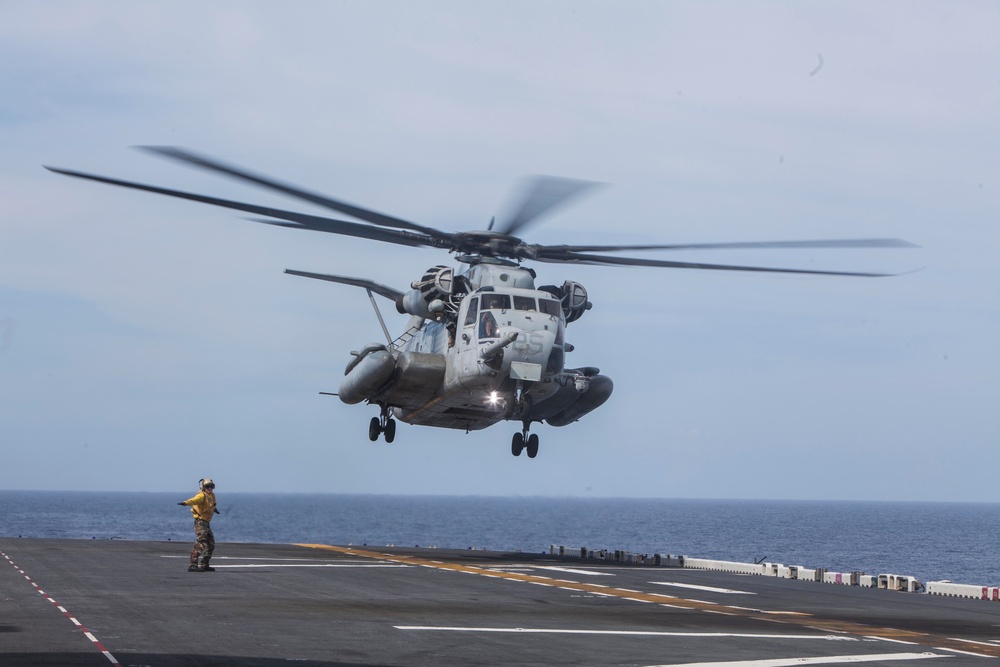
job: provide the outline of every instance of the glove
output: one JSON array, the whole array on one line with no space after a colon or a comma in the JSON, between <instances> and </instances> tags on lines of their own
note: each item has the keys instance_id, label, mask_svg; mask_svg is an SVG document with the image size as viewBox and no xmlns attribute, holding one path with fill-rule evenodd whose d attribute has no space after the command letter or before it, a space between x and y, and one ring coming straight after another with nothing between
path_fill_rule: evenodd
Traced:
<instances>
[{"instance_id":1,"label":"glove","mask_svg":"<svg viewBox=\"0 0 1000 667\"><path fill-rule=\"evenodd\" d=\"M182 502L178 502L177 505L182 506L186 505L185 504L183 501Z\"/></svg>"}]
</instances>

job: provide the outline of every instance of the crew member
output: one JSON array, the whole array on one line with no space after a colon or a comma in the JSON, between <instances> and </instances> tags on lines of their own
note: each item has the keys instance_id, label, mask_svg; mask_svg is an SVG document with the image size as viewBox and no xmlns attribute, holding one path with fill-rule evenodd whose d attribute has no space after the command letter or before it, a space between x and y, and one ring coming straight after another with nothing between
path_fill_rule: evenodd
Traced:
<instances>
[{"instance_id":1,"label":"crew member","mask_svg":"<svg viewBox=\"0 0 1000 667\"><path fill-rule=\"evenodd\" d=\"M216 499L214 494L215 484L211 478L204 478L199 481L200 490L197 495L185 501L179 502L178 505L191 507L191 511L194 518L194 529L196 537L196 543L191 553L188 572L214 572L215 568L210 567L210 559L215 547L215 540L210 524L214 514L221 514L216 507Z\"/></svg>"},{"instance_id":2,"label":"crew member","mask_svg":"<svg viewBox=\"0 0 1000 667\"><path fill-rule=\"evenodd\" d=\"M483 312L481 318L479 336L480 339L493 338L497 337L498 326L496 320L491 312Z\"/></svg>"}]
</instances>

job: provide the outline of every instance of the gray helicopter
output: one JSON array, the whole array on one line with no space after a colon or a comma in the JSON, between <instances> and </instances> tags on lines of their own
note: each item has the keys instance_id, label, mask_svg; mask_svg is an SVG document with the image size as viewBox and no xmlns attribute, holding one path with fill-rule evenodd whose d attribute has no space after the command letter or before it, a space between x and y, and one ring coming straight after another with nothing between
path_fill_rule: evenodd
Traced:
<instances>
[{"instance_id":1,"label":"gray helicopter","mask_svg":"<svg viewBox=\"0 0 1000 667\"><path fill-rule=\"evenodd\" d=\"M368 437L375 442L381 435L388 444L395 438L397 420L410 424L474 431L508 420L520 422L521 430L512 435L511 454L537 457L540 438L528 430L535 421L558 427L571 424L606 403L613 391L613 381L596 367L566 368L565 355L574 349L566 340L566 328L592 308L586 289L578 282L536 286L536 273L521 262L559 263L875 277L895 274L827 271L683 262L603 254L627 251L756 248L833 248L916 247L910 242L892 238L667 245L532 245L514 236L531 223L598 184L553 176L530 179L508 218L481 231L445 232L314 193L175 147L144 147L143 150L324 207L362 221L354 222L238 202L47 166L54 173L215 205L261 216L253 221L284 227L359 237L406 246L439 248L454 254L456 260L468 267L461 273L441 264L430 268L406 290L398 290L364 278L288 270L288 274L361 287L368 293L386 339L353 352L336 395L347 404L365 403L379 407L379 416L370 418ZM401 336L391 337L373 294L392 300L398 313L411 316Z\"/></svg>"}]
</instances>

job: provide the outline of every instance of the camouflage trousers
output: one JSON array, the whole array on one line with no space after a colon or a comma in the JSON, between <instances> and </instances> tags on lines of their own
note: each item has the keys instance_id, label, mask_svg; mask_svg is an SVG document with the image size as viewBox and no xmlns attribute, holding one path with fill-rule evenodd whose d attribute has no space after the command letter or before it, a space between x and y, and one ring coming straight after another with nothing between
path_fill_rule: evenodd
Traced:
<instances>
[{"instance_id":1,"label":"camouflage trousers","mask_svg":"<svg viewBox=\"0 0 1000 667\"><path fill-rule=\"evenodd\" d=\"M215 539L209 522L201 519L194 519L194 527L196 538L196 543L191 553L190 560L190 565L197 565L200 556L203 562L207 562L212 555L215 547Z\"/></svg>"}]
</instances>

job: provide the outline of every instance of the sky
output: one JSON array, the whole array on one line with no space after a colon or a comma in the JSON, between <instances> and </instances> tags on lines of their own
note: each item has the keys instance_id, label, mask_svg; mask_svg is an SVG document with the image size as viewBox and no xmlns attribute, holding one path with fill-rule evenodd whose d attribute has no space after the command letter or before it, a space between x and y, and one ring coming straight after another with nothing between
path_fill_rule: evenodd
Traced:
<instances>
[{"instance_id":1,"label":"sky","mask_svg":"<svg viewBox=\"0 0 1000 667\"><path fill-rule=\"evenodd\" d=\"M680 0L660 2L20 2L0 2L0 489L183 491L211 475L219 491L612 497L1000 501L1000 121L1000 5L994 2L745 2ZM664 243L896 237L920 248L863 250L763 250L651 253L660 258L901 274L886 279L538 264L539 283L582 282L595 307L568 328L569 366L597 366L616 383L610 402L569 427L532 426L542 440L537 459L510 456L515 421L472 433L399 424L394 444L367 441L367 423L378 410L318 394L336 390L352 351L383 337L363 290L283 275L284 268L360 276L402 289L435 264L459 265L447 253L255 224L233 211L57 176L46 164L315 214L324 211L135 150L138 145L176 145L447 232L484 229L525 174L552 174L609 184L523 232L532 243ZM401 332L406 319L382 304L389 328Z\"/></svg>"}]
</instances>

